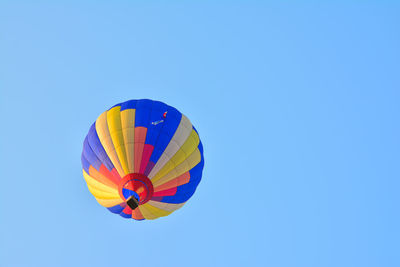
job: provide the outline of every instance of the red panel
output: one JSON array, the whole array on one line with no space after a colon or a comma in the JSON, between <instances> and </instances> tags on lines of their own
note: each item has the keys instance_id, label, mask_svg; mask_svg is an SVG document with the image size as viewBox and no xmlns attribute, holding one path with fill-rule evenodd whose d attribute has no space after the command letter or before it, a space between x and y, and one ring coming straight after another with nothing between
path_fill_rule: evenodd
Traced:
<instances>
[{"instance_id":1,"label":"red panel","mask_svg":"<svg viewBox=\"0 0 400 267\"><path fill-rule=\"evenodd\" d=\"M122 212L126 214L131 215L132 213L132 209L128 206L126 206Z\"/></svg>"},{"instance_id":2,"label":"red panel","mask_svg":"<svg viewBox=\"0 0 400 267\"><path fill-rule=\"evenodd\" d=\"M135 152L134 159L134 169L135 173L139 173L142 159L142 155L144 150L144 145L147 133L147 128L141 126L139 127L135 127L134 147L134 154Z\"/></svg>"},{"instance_id":3,"label":"red panel","mask_svg":"<svg viewBox=\"0 0 400 267\"><path fill-rule=\"evenodd\" d=\"M145 170L151 156L154 149L154 146L147 144L144 145L144 149L143 151L141 163L139 173L144 174Z\"/></svg>"},{"instance_id":4,"label":"red panel","mask_svg":"<svg viewBox=\"0 0 400 267\"><path fill-rule=\"evenodd\" d=\"M102 164L99 169L99 172L115 183L117 186L121 178L116 169L114 167L110 172L105 165Z\"/></svg>"},{"instance_id":5,"label":"red panel","mask_svg":"<svg viewBox=\"0 0 400 267\"><path fill-rule=\"evenodd\" d=\"M176 194L177 188L178 187L175 187L170 189L157 192L154 192L153 196L155 197L160 196L172 196Z\"/></svg>"}]
</instances>

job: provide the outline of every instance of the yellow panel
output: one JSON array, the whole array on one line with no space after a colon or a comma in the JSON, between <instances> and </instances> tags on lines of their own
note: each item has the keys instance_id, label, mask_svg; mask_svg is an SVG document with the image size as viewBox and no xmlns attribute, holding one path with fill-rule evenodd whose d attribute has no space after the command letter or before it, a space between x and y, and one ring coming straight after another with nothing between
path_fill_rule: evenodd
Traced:
<instances>
[{"instance_id":1,"label":"yellow panel","mask_svg":"<svg viewBox=\"0 0 400 267\"><path fill-rule=\"evenodd\" d=\"M158 218L158 217L154 215L149 211L145 205L141 205L138 207L140 211L144 218L148 220L152 220Z\"/></svg>"},{"instance_id":2,"label":"yellow panel","mask_svg":"<svg viewBox=\"0 0 400 267\"><path fill-rule=\"evenodd\" d=\"M156 175L151 179L153 183L170 172L178 165L181 163L193 153L197 147L200 141L197 133L193 130L192 131L190 135L182 146L172 157Z\"/></svg>"},{"instance_id":3,"label":"yellow panel","mask_svg":"<svg viewBox=\"0 0 400 267\"><path fill-rule=\"evenodd\" d=\"M98 188L92 187L89 184L87 185L89 190L93 195L94 196L98 199L121 199L119 195L120 194L116 194L103 191L96 189Z\"/></svg>"},{"instance_id":4,"label":"yellow panel","mask_svg":"<svg viewBox=\"0 0 400 267\"><path fill-rule=\"evenodd\" d=\"M166 175L158 180L154 182L153 181L153 186L156 186L154 187L161 185L170 181L173 179L174 179L180 176L175 169L171 169L173 170Z\"/></svg>"},{"instance_id":5,"label":"yellow panel","mask_svg":"<svg viewBox=\"0 0 400 267\"><path fill-rule=\"evenodd\" d=\"M150 203L147 203L142 206L144 206L155 216L158 218L159 217L167 216L168 215L172 213L174 211L168 211L161 209L158 208L149 204Z\"/></svg>"},{"instance_id":6,"label":"yellow panel","mask_svg":"<svg viewBox=\"0 0 400 267\"><path fill-rule=\"evenodd\" d=\"M164 182L163 178L154 183L153 184L153 185L155 192L161 191L182 185L188 183L190 180L190 172L185 172L185 173L173 179L173 180L177 180L175 183L171 184L170 183L172 180L168 182ZM164 187L166 188L163 188Z\"/></svg>"},{"instance_id":7,"label":"yellow panel","mask_svg":"<svg viewBox=\"0 0 400 267\"><path fill-rule=\"evenodd\" d=\"M196 150L184 161L178 165L167 174L164 176L157 179L152 179L153 184L158 181L162 179L163 183L167 182L177 177L190 170L195 166L201 161L201 156L200 152L197 147ZM158 182L157 184L163 184L159 182Z\"/></svg>"},{"instance_id":8,"label":"yellow panel","mask_svg":"<svg viewBox=\"0 0 400 267\"><path fill-rule=\"evenodd\" d=\"M97 202L104 207L108 208L111 207L118 205L122 203L121 199L97 199L96 197Z\"/></svg>"},{"instance_id":9,"label":"yellow panel","mask_svg":"<svg viewBox=\"0 0 400 267\"><path fill-rule=\"evenodd\" d=\"M126 159L126 153L123 134L121 125L120 106L117 106L107 111L107 122L109 130L110 135L120 163L124 171L125 175L129 173L128 167Z\"/></svg>"},{"instance_id":10,"label":"yellow panel","mask_svg":"<svg viewBox=\"0 0 400 267\"><path fill-rule=\"evenodd\" d=\"M113 142L110 136L108 127L107 122L107 112L105 112L100 115L96 121L96 129L99 139L105 150L108 156L115 167L120 176L123 177L125 176L125 173L121 165L116 152L114 148Z\"/></svg>"},{"instance_id":11,"label":"yellow panel","mask_svg":"<svg viewBox=\"0 0 400 267\"><path fill-rule=\"evenodd\" d=\"M134 173L134 144L135 122L135 109L126 109L121 112L121 122L124 140L125 145L126 153L128 168L129 173Z\"/></svg>"},{"instance_id":12,"label":"yellow panel","mask_svg":"<svg viewBox=\"0 0 400 267\"><path fill-rule=\"evenodd\" d=\"M172 212L182 207L186 202L178 204L164 203L156 201L149 201L148 204L159 209Z\"/></svg>"},{"instance_id":13,"label":"yellow panel","mask_svg":"<svg viewBox=\"0 0 400 267\"><path fill-rule=\"evenodd\" d=\"M83 170L83 176L87 183L87 185L98 190L105 192L116 194L118 195L118 190L115 188L111 187L99 182L95 179L89 175L87 174L85 170Z\"/></svg>"}]
</instances>

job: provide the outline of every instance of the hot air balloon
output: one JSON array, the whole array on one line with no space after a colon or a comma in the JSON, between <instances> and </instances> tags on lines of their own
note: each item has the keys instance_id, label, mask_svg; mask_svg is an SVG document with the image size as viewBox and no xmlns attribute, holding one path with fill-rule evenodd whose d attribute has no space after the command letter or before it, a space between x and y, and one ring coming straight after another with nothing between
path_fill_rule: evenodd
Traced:
<instances>
[{"instance_id":1,"label":"hot air balloon","mask_svg":"<svg viewBox=\"0 0 400 267\"><path fill-rule=\"evenodd\" d=\"M201 179L204 162L202 145L197 131L186 116L180 113L177 109L158 101L145 99L141 100L132 100L118 104L101 114L90 128L83 145L82 159L83 175L89 189L99 204L105 207L110 211L123 217L137 220L154 219L168 215L182 207L194 193Z\"/></svg>"}]
</instances>

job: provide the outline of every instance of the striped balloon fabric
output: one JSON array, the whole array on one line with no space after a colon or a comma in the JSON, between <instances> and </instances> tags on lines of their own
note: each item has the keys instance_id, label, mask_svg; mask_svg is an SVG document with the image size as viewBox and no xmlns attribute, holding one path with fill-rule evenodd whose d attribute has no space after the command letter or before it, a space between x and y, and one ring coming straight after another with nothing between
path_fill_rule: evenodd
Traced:
<instances>
[{"instance_id":1,"label":"striped balloon fabric","mask_svg":"<svg viewBox=\"0 0 400 267\"><path fill-rule=\"evenodd\" d=\"M174 108L158 101L146 100L132 100L118 104L101 114L91 127L84 141L82 156L83 175L90 191L99 203L112 212L120 215L125 218L132 218L136 220L153 219L168 215L183 206L188 199L192 196L201 179L204 162L202 145L197 132L187 117Z\"/></svg>"}]
</instances>

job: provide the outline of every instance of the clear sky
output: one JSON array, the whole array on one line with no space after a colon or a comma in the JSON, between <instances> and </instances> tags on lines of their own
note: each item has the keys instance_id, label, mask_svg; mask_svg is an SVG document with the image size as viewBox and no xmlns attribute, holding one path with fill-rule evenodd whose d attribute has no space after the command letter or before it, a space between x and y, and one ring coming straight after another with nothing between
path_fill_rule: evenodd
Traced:
<instances>
[{"instance_id":1,"label":"clear sky","mask_svg":"<svg viewBox=\"0 0 400 267\"><path fill-rule=\"evenodd\" d=\"M107 266L183 266L360 267L400 267L400 192L400 29L400 4L388 1L372 1L325 3L314 1L301 4L288 1L197 1L80 1L4 1L0 2L0 109L1 115L0 150L0 267ZM100 206L89 192L83 179L80 158L83 141L90 126L103 111L122 101L142 98L159 100L175 107L189 117L199 132L204 147L205 165L202 180L195 194L183 208L167 217L152 221L126 220Z\"/></svg>"}]
</instances>

